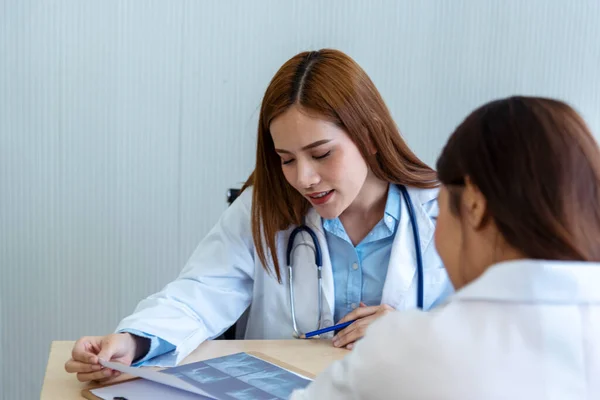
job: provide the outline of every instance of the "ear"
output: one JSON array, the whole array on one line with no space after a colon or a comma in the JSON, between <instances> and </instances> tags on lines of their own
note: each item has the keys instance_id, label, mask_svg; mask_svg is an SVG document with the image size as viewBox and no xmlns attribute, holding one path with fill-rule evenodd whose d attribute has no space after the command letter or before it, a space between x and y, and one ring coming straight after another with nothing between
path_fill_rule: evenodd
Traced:
<instances>
[{"instance_id":1,"label":"ear","mask_svg":"<svg viewBox=\"0 0 600 400\"><path fill-rule=\"evenodd\" d=\"M369 152L371 155L375 155L377 154L377 150L375 146L373 145L371 141L369 141L369 147L368 145L369 151Z\"/></svg>"},{"instance_id":2,"label":"ear","mask_svg":"<svg viewBox=\"0 0 600 400\"><path fill-rule=\"evenodd\" d=\"M364 131L364 135L366 139L366 147L368 150L368 154L372 156L376 155L378 151L373 142L369 133L367 129L365 127Z\"/></svg>"},{"instance_id":3,"label":"ear","mask_svg":"<svg viewBox=\"0 0 600 400\"><path fill-rule=\"evenodd\" d=\"M479 230L483 228L487 221L487 201L477 186L473 184L469 177L466 177L465 182L465 189L462 196L462 206L465 218L468 224L475 230Z\"/></svg>"}]
</instances>

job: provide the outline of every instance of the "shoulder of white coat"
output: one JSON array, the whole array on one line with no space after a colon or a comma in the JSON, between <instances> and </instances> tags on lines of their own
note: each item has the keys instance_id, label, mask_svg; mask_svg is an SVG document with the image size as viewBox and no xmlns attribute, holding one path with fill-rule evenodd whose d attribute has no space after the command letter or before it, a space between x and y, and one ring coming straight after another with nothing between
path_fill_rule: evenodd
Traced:
<instances>
[{"instance_id":1,"label":"shoulder of white coat","mask_svg":"<svg viewBox=\"0 0 600 400\"><path fill-rule=\"evenodd\" d=\"M251 224L252 188L247 188L235 199L231 205L226 208L221 217L220 226L234 234L243 236L249 244L252 242Z\"/></svg>"},{"instance_id":2,"label":"shoulder of white coat","mask_svg":"<svg viewBox=\"0 0 600 400\"><path fill-rule=\"evenodd\" d=\"M238 203L238 202L243 204L247 209L251 209L252 204L253 192L253 187L251 186L247 188L241 193L240 193L232 205Z\"/></svg>"},{"instance_id":3,"label":"shoulder of white coat","mask_svg":"<svg viewBox=\"0 0 600 400\"><path fill-rule=\"evenodd\" d=\"M355 376L351 379L363 379L362 382L371 380L374 386L401 388L410 397L428 389L419 385L427 385L448 373L443 369L452 364L452 352L447 349L453 347L452 333L448 332L448 320L443 307L438 309L426 312L418 310L410 310L399 312L393 312L377 320L368 328L365 337L357 345L353 351L357 352L356 358L363 364L362 373L370 376ZM430 379L424 380L425 375Z\"/></svg>"},{"instance_id":4,"label":"shoulder of white coat","mask_svg":"<svg viewBox=\"0 0 600 400\"><path fill-rule=\"evenodd\" d=\"M252 201L252 187L248 187L241 193L238 196L231 205L229 205L225 211L224 215L226 219L239 218L248 219L248 223L251 215ZM246 217L241 217L242 214Z\"/></svg>"},{"instance_id":5,"label":"shoulder of white coat","mask_svg":"<svg viewBox=\"0 0 600 400\"><path fill-rule=\"evenodd\" d=\"M379 319L369 326L364 339L374 343L379 342L386 343L392 347L388 350L403 350L418 351L414 346L423 342L422 338L427 336L427 332L432 329L435 311L424 312L419 310L406 310L401 312L393 312ZM400 343L395 339L399 337L403 337Z\"/></svg>"},{"instance_id":6,"label":"shoulder of white coat","mask_svg":"<svg viewBox=\"0 0 600 400\"><path fill-rule=\"evenodd\" d=\"M439 212L438 200L439 192L439 187L433 188L423 188L407 187L409 194L413 200L413 203L419 203L427 215L435 222L438 216Z\"/></svg>"}]
</instances>

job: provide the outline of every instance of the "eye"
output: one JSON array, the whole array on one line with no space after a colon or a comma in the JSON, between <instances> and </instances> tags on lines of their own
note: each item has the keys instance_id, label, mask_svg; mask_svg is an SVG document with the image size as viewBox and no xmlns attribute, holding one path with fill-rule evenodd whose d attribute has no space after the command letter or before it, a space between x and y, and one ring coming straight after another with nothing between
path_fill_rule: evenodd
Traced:
<instances>
[{"instance_id":1,"label":"eye","mask_svg":"<svg viewBox=\"0 0 600 400\"><path fill-rule=\"evenodd\" d=\"M283 165L287 165L293 162L294 160L295 159L283 160L283 159L281 160Z\"/></svg>"},{"instance_id":2,"label":"eye","mask_svg":"<svg viewBox=\"0 0 600 400\"><path fill-rule=\"evenodd\" d=\"M318 159L323 159L329 156L331 152L332 151L328 151L324 154L319 156L313 156L313 158Z\"/></svg>"}]
</instances>

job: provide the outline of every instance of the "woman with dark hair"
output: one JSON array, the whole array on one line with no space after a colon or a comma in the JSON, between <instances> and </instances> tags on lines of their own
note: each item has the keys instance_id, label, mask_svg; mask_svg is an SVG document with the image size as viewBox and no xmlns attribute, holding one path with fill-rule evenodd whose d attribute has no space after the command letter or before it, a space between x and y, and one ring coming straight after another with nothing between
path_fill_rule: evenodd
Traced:
<instances>
[{"instance_id":1,"label":"woman with dark hair","mask_svg":"<svg viewBox=\"0 0 600 400\"><path fill-rule=\"evenodd\" d=\"M473 112L456 130L447 143L437 163L438 175L442 185L439 198L440 212L436 227L435 244L457 292L441 307L430 313L415 311L390 314L374 323L349 356L335 363L304 391L296 392L293 398L412 399L600 399L600 150L584 122L574 110L562 102L544 98L512 97L487 104Z\"/></svg>"}]
</instances>

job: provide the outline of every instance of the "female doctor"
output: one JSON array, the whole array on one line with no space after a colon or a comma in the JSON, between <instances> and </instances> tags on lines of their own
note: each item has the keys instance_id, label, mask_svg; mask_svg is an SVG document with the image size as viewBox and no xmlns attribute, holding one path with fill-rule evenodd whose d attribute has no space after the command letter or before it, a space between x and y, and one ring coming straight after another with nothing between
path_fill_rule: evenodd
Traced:
<instances>
[{"instance_id":1,"label":"female doctor","mask_svg":"<svg viewBox=\"0 0 600 400\"><path fill-rule=\"evenodd\" d=\"M346 358L333 364L304 391L294 393L292 399L514 399L600 399L600 200L600 151L582 119L566 104L548 99L515 97L490 103L475 111L460 125L447 144L437 164L439 176L443 184L439 197L440 209L434 241L458 292L445 305L428 314L417 312L393 313L377 321Z\"/></svg>"},{"instance_id":2,"label":"female doctor","mask_svg":"<svg viewBox=\"0 0 600 400\"><path fill-rule=\"evenodd\" d=\"M283 65L269 84L263 99L259 120L256 165L241 194L199 245L179 277L161 291L140 302L134 313L120 322L115 334L102 337L84 337L77 342L65 367L83 381L101 379L117 375L97 364L99 358L130 364L159 365L176 365L205 340L218 337L249 308L245 339L286 339L342 321L357 320L335 336L334 346L350 348L372 321L392 309L431 308L454 290L433 245L434 222L437 216L437 182L435 172L416 157L403 141L382 98L365 72L347 55L333 49L298 54ZM290 297L290 275L288 265L292 267L294 294ZM293 231L298 225L306 228L294 236ZM319 273L315 264L323 264Z\"/></svg>"}]
</instances>

